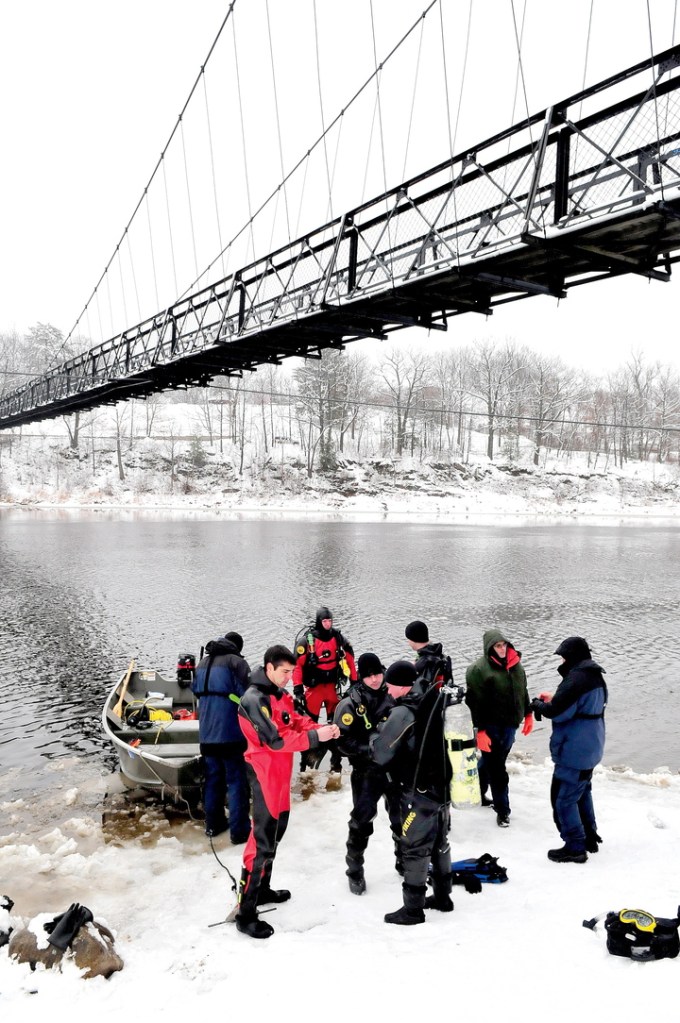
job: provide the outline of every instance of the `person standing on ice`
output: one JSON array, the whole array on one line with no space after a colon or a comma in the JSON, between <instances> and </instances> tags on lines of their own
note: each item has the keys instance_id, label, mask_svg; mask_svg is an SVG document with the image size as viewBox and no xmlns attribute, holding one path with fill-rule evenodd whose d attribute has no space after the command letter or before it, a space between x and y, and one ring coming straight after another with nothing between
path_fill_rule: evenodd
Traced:
<instances>
[{"instance_id":1,"label":"person standing on ice","mask_svg":"<svg viewBox=\"0 0 680 1023\"><path fill-rule=\"evenodd\" d=\"M243 639L237 632L227 632L224 637L207 643L204 656L198 664L191 687L198 700L200 749L203 760L205 777L203 796L206 835L214 837L229 829L232 845L244 843L247 839L250 827L249 816L250 795L244 758L246 746L238 720L238 703L249 684L250 667L242 655ZM225 812L225 802L228 798L229 820Z\"/></svg>"},{"instance_id":2,"label":"person standing on ice","mask_svg":"<svg viewBox=\"0 0 680 1023\"><path fill-rule=\"evenodd\" d=\"M586 863L589 853L596 853L602 840L598 834L592 796L592 770L602 759L605 742L605 728L604 715L608 697L607 687L603 677L604 671L592 658L588 643L582 637L573 636L563 640L554 653L562 658L558 671L563 678L553 697L543 692L530 704L538 720L544 716L552 720L550 751L554 766L551 793L554 820L564 843L563 848L548 850L548 858L555 862Z\"/></svg>"},{"instance_id":3,"label":"person standing on ice","mask_svg":"<svg viewBox=\"0 0 680 1023\"><path fill-rule=\"evenodd\" d=\"M448 683L453 679L450 659L444 655L442 644L437 642L430 642L428 625L424 622L419 620L414 620L405 627L405 636L408 644L416 655L415 666L417 677L423 678L428 682Z\"/></svg>"},{"instance_id":4,"label":"person standing on ice","mask_svg":"<svg viewBox=\"0 0 680 1023\"><path fill-rule=\"evenodd\" d=\"M498 629L490 629L483 633L483 656L468 667L466 673L466 702L470 710L473 724L477 731L477 744L481 754L479 773L483 806L489 804L484 795L490 786L498 826L506 828L510 824L509 779L506 766L507 758L514 743L517 730L521 723L523 736L532 732L533 722L525 672L521 662L521 654Z\"/></svg>"},{"instance_id":5,"label":"person standing on ice","mask_svg":"<svg viewBox=\"0 0 680 1023\"><path fill-rule=\"evenodd\" d=\"M399 802L401 792L385 770L372 760L369 749L369 741L379 724L385 720L395 703L384 681L384 668L378 656L370 651L359 656L357 664L359 679L349 690L336 709L334 720L340 731L339 747L342 753L348 757L351 767L352 808L349 821L346 854L347 875L350 891L359 896L366 891L364 868L364 854L373 831L380 801L384 796L394 840L397 869L401 874L400 847L401 820Z\"/></svg>"},{"instance_id":6,"label":"person standing on ice","mask_svg":"<svg viewBox=\"0 0 680 1023\"><path fill-rule=\"evenodd\" d=\"M294 693L298 708L303 709L317 723L324 706L327 720L331 722L340 699L340 691L349 678L353 683L358 679L352 647L339 631L333 627L333 617L329 607L318 608L314 626L299 634L296 644L297 661L293 678ZM341 754L335 744L331 748L331 772L341 773ZM304 772L308 764L307 757L303 754L300 759L300 770Z\"/></svg>"},{"instance_id":7,"label":"person standing on ice","mask_svg":"<svg viewBox=\"0 0 680 1023\"><path fill-rule=\"evenodd\" d=\"M292 694L285 691L294 673L295 655L282 645L274 645L265 652L263 666L252 674L251 684L242 697L239 707L239 721L248 745L245 756L252 794L252 824L245 850L238 895L238 909L235 919L238 931L254 938L269 938L275 929L258 917L257 908L265 903L282 903L291 898L291 891L271 889L272 868L278 845L286 831L290 809L290 789L294 752L317 748L320 743L339 737L339 730L333 723L320 726L309 717L295 712Z\"/></svg>"},{"instance_id":8,"label":"person standing on ice","mask_svg":"<svg viewBox=\"0 0 680 1023\"><path fill-rule=\"evenodd\" d=\"M377 764L387 769L400 788L401 824L401 854L403 866L403 907L384 916L385 922L400 925L415 925L425 921L424 908L448 912L454 909L450 894L452 885L451 860L448 838L450 806L449 789L452 773L444 736L444 717L447 695L440 686L418 678L412 662L401 660L390 665L385 674L385 683L396 704L370 741L371 755ZM426 897L428 872L431 864L433 895Z\"/></svg>"}]
</instances>

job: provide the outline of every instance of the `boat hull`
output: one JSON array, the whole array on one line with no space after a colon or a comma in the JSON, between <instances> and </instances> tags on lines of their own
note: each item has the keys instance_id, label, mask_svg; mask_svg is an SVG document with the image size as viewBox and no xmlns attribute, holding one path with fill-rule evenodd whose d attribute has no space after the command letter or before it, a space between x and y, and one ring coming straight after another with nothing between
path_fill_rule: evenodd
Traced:
<instances>
[{"instance_id":1,"label":"boat hull","mask_svg":"<svg viewBox=\"0 0 680 1023\"><path fill-rule=\"evenodd\" d=\"M121 677L111 691L105 703L102 716L103 730L115 749L120 767L121 780L128 787L137 787L195 805L201 795L202 769L199 741L198 719L185 717L196 712L195 698L188 687L182 687L177 681L165 678L153 670L133 670L125 687L127 674ZM142 720L135 720L140 711Z\"/></svg>"}]
</instances>

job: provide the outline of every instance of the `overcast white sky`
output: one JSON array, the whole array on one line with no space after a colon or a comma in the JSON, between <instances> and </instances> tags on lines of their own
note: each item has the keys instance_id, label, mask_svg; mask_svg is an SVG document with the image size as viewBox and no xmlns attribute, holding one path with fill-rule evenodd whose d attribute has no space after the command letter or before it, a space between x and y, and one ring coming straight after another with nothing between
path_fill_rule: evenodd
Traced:
<instances>
[{"instance_id":1,"label":"overcast white sky","mask_svg":"<svg viewBox=\"0 0 680 1023\"><path fill-rule=\"evenodd\" d=\"M40 320L70 331L132 213L228 9L228 0L8 0L0 5L0 84L2 100L3 159L0 163L0 330L23 330ZM562 97L600 79L650 55L649 8L656 52L677 41L675 0L513 0L472 0L467 75L462 79L470 0L442 0L452 121L460 112L455 149L467 146ZM512 337L597 371L622 362L633 347L680 366L675 339L680 271L675 282L663 284L632 277L573 290L562 303L540 297L498 309L488 322L477 316L458 317L447 336L436 335L431 343L466 342L481 336ZM435 9L428 17L420 64L414 129L404 143L413 89L417 34L392 87L393 106L382 108L385 134L394 133L394 146L385 172L388 186L442 158L448 145L441 88L442 60L437 48L440 13ZM287 170L320 133L314 41L314 0L268 0L284 136L284 164ZM281 178L274 122L255 105L259 97L264 105L271 76L265 0L236 0L239 67L248 127L253 192L264 194ZM329 122L371 70L372 44L370 0L316 1L325 123ZM239 144L240 124L233 77L220 84L220 67L233 60L232 38L225 35L223 51L212 59L211 129L226 180L233 169L231 224L247 220ZM380 59L426 7L427 0L372 0L376 47ZM342 138L343 150L363 165L369 126L367 120L353 149L348 128ZM516 94L517 53L512 14L523 35L524 90ZM349 169L337 175L338 214L349 186ZM223 93L231 111L223 113L214 94ZM217 256L218 245L206 236L204 248ZM374 170L380 178L383 164L373 148Z\"/></svg>"}]
</instances>

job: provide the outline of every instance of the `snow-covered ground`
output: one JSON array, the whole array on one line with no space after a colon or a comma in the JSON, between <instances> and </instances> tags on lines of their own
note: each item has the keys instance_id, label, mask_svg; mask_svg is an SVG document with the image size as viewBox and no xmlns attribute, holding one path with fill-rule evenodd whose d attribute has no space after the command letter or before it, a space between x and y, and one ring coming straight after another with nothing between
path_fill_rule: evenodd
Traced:
<instances>
[{"instance_id":1,"label":"snow-covered ground","mask_svg":"<svg viewBox=\"0 0 680 1023\"><path fill-rule=\"evenodd\" d=\"M237 444L210 442L201 429L196 405L162 405L164 419L155 439L136 437L131 445L127 437L120 453L124 477L121 481L114 437L92 439L83 431L78 452L69 451L65 428L59 420L25 429L20 441L0 437L0 506L144 509L180 509L190 513L303 515L310 512L346 516L380 516L446 520L490 515L539 516L551 518L606 516L609 521L634 517L649 519L674 518L680 515L680 469L676 462L628 461L622 467L603 454L541 452L538 466L533 465L533 447L526 438L519 438L519 449L512 459L502 449L491 462L485 455L486 436L472 432L465 462L457 454L382 456L375 445L338 453L335 469L308 475L304 453L297 444L281 443L263 450L261 443L249 442L242 457Z\"/></svg>"},{"instance_id":2,"label":"snow-covered ground","mask_svg":"<svg viewBox=\"0 0 680 1023\"><path fill-rule=\"evenodd\" d=\"M585 865L554 864L545 857L548 849L561 844L552 824L549 800L550 765L528 765L518 758L511 761L512 826L499 830L492 809L454 810L451 836L454 859L491 853L508 869L509 881L473 895L454 887L455 912L443 915L429 910L425 925L400 928L383 923L383 914L400 906L400 879L394 871L388 824L382 809L367 854L368 893L359 898L348 892L343 860L350 795L347 773L340 792L324 791L325 773L319 771L316 792L304 800L296 777L291 821L275 862L274 883L292 889L293 899L267 916L276 931L269 941L255 942L222 921L234 902L229 877L213 856L199 822L171 824L157 814L142 814L135 835L102 827L101 821L78 813L78 792L65 793L64 823L43 833L39 828L12 831L12 803L0 807L6 822L0 842L0 890L15 899L14 914L26 921L41 912L57 915L75 901L87 906L113 930L126 967L110 979L83 980L70 963L59 973L36 971L8 960L6 948L0 951L0 1004L3 1019L32 1023L46 1018L107 1021L133 1018L281 1018L417 1020L433 1017L538 1021L596 1020L677 1017L679 959L639 964L607 954L604 934L583 929L582 921L605 911L636 907L664 917L674 917L680 897L676 871L680 834L680 777L662 768L649 776L598 768L593 782L598 824L604 843ZM218 855L235 877L239 876L242 847L232 848L226 835L214 840Z\"/></svg>"}]
</instances>

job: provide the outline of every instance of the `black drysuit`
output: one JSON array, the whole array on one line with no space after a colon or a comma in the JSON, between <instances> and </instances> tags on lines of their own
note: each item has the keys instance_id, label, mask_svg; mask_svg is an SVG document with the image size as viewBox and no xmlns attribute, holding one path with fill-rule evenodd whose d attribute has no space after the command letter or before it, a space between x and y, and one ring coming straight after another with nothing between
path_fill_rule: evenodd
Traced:
<instances>
[{"instance_id":1,"label":"black drysuit","mask_svg":"<svg viewBox=\"0 0 680 1023\"><path fill-rule=\"evenodd\" d=\"M377 815L379 801L384 796L394 840L397 869L401 872L400 834L401 830L400 799L400 787L393 782L385 769L374 762L369 752L369 741L379 724L384 721L395 704L384 683L376 690L358 681L350 689L336 709L333 722L340 727L339 750L348 757L352 769L351 778L353 805L349 821L346 861L349 876L359 876L363 873L364 853L374 829L373 821Z\"/></svg>"},{"instance_id":2,"label":"black drysuit","mask_svg":"<svg viewBox=\"0 0 680 1023\"><path fill-rule=\"evenodd\" d=\"M435 891L449 892L451 884L451 862L448 838L451 768L444 740L444 713L448 696L437 686L428 686L419 678L408 694L398 699L387 719L370 741L371 754L376 763L386 768L401 790L401 848L404 876L404 901L407 908L422 908L425 902L428 868L431 861L433 887Z\"/></svg>"}]
</instances>

